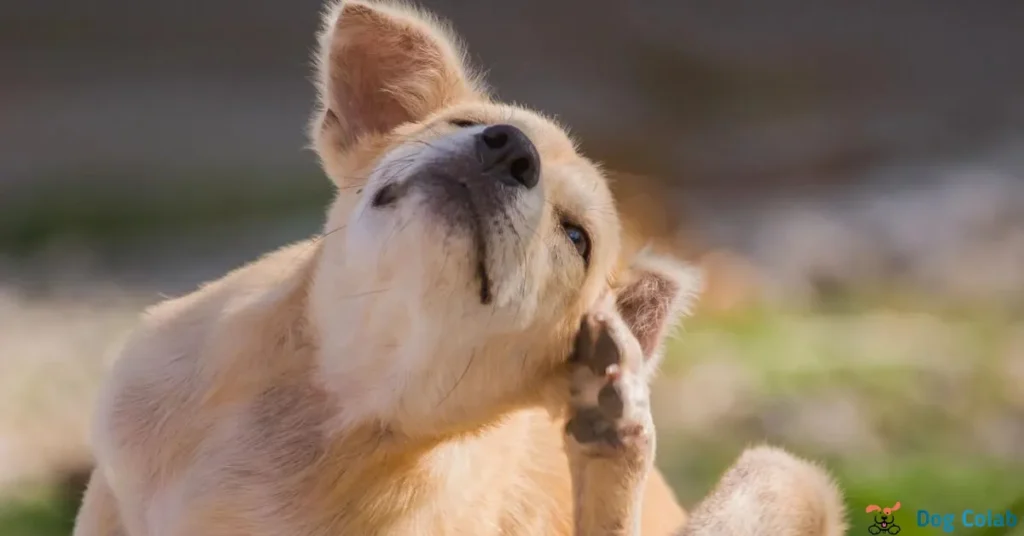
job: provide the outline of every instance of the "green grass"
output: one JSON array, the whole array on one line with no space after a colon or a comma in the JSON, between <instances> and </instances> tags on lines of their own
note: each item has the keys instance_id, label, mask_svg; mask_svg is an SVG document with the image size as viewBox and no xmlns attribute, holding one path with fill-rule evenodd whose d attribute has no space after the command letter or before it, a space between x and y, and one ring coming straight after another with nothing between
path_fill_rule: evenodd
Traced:
<instances>
[{"instance_id":1,"label":"green grass","mask_svg":"<svg viewBox=\"0 0 1024 536\"><path fill-rule=\"evenodd\" d=\"M11 499L7 502L0 502L0 536L68 536L71 532L77 507L75 501L63 498L53 490L41 490L28 494L19 494L18 499Z\"/></svg>"},{"instance_id":2,"label":"green grass","mask_svg":"<svg viewBox=\"0 0 1024 536\"><path fill-rule=\"evenodd\" d=\"M851 529L849 534L865 534L870 521L864 509L871 504L886 506L901 502L901 513L897 515L904 534L940 534L933 528L916 527L916 514L919 509L935 513L954 513L958 518L965 509L983 512L989 510L996 512L1013 511L1024 524L1023 482L1024 472L1020 467L977 460L951 465L944 459L890 459L881 463L871 460L826 460L825 463L843 490ZM679 490L693 490L680 498L690 507L710 488L718 477L739 454L742 446L731 446L715 449L707 443L688 450L685 459L673 459L671 450L686 448L676 444L659 450L660 463L670 482ZM957 527L956 533L982 534L982 530ZM1024 535L1024 527L1019 526L1004 534Z\"/></svg>"},{"instance_id":3,"label":"green grass","mask_svg":"<svg viewBox=\"0 0 1024 536\"><path fill-rule=\"evenodd\" d=\"M959 515L964 511L1012 511L1024 524L1024 444L1019 443L1021 411L1020 380L1012 375L1021 371L1024 321L1011 314L947 310L939 313L877 307L838 314L749 311L724 317L691 320L671 349L666 368L667 378L684 378L712 366L731 364L744 381L707 382L681 386L705 391L685 400L710 400L718 390L729 390L741 402L705 422L673 424L671 411L664 411L659 462L687 506L697 502L746 445L767 441L823 463L833 473L845 493L852 534L867 534L868 518L863 509L869 504L890 505L900 500L902 534L944 534L940 529L917 527L917 510L955 514L958 520L954 532L990 536L1001 533L1024 535L1024 526L1010 532L959 527ZM805 413L819 418L804 420Z\"/></svg>"}]
</instances>

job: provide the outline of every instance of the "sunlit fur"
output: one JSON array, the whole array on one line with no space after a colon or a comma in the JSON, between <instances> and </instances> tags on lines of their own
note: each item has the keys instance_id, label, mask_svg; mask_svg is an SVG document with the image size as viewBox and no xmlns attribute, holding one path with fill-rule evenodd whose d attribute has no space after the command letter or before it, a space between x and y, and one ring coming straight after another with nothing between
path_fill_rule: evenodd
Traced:
<instances>
[{"instance_id":1,"label":"sunlit fur","mask_svg":"<svg viewBox=\"0 0 1024 536\"><path fill-rule=\"evenodd\" d=\"M75 529L76 536L163 535L512 534L572 534L573 495L561 430L568 391L561 371L581 316L608 290L630 297L635 320L631 327L656 360L667 332L688 305L697 281L689 269L664 258L621 259L619 219L602 170L577 152L564 127L526 108L495 102L465 66L458 43L437 19L397 4L346 2L326 9L317 57L318 105L310 125L311 141L338 191L321 236L278 250L188 294L148 309L104 386L95 420L94 445L98 464ZM543 163L539 186L516 197L501 216L483 226L487 247L484 255L465 230L448 224L413 190L387 207L370 206L383 185L415 180L425 165L464 149L480 127L451 125L452 120L515 125L530 137ZM646 480L642 516L643 534L667 534L681 526L686 517L656 470ZM565 221L585 228L593 244L586 261L566 237ZM768 516L788 499L778 503L728 508L729 515ZM490 300L481 299L479 273L481 261L491 281ZM832 492L807 504L831 515ZM793 531L783 528L770 534L833 534ZM597 474L605 482L629 475Z\"/></svg>"}]
</instances>

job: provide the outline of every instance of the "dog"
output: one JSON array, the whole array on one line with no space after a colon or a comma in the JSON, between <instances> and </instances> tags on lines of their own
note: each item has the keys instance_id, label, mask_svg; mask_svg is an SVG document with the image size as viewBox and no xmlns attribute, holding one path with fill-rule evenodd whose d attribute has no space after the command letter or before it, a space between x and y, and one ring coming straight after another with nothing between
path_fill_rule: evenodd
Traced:
<instances>
[{"instance_id":1,"label":"dog","mask_svg":"<svg viewBox=\"0 0 1024 536\"><path fill-rule=\"evenodd\" d=\"M318 100L309 128L312 144L338 191L320 235L275 251L186 295L148 308L108 375L98 401L92 440L97 463L75 525L74 536L255 536L352 534L595 535L839 535L845 528L839 492L825 471L776 448L758 447L746 452L688 518L653 463L657 437L650 417L648 388L669 332L697 294L699 277L686 264L648 253L622 258L622 224L603 171L580 153L562 126L537 111L496 101L466 63L458 40L438 18L402 4L351 0L326 8L316 57Z\"/></svg>"},{"instance_id":2,"label":"dog","mask_svg":"<svg viewBox=\"0 0 1024 536\"><path fill-rule=\"evenodd\" d=\"M880 512L874 516L874 522L868 529L870 533L875 535L883 533L894 534L898 534L901 530L899 526L895 524L895 517L893 512L899 510L901 506L900 502L896 502L892 507L888 507L882 508L877 505L869 505L866 509L866 513Z\"/></svg>"}]
</instances>

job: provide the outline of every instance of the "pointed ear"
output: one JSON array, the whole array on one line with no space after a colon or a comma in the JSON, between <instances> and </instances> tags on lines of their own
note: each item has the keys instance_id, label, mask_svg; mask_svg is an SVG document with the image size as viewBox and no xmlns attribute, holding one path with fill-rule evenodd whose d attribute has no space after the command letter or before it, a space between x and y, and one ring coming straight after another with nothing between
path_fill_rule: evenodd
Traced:
<instances>
[{"instance_id":1,"label":"pointed ear","mask_svg":"<svg viewBox=\"0 0 1024 536\"><path fill-rule=\"evenodd\" d=\"M660 359L667 336L683 314L687 313L699 293L701 278L696 269L668 257L656 256L649 253L641 253L629 269L625 280L617 292L617 307L624 321L639 342L645 358L650 361Z\"/></svg>"},{"instance_id":2,"label":"pointed ear","mask_svg":"<svg viewBox=\"0 0 1024 536\"><path fill-rule=\"evenodd\" d=\"M311 123L311 133L321 157L327 148L344 151L361 136L374 133L385 133L406 122L421 120L442 107L483 94L483 90L463 65L463 54L456 38L434 17L398 3L360 0L345 0L334 4L325 14L317 53L319 108Z\"/></svg>"}]
</instances>

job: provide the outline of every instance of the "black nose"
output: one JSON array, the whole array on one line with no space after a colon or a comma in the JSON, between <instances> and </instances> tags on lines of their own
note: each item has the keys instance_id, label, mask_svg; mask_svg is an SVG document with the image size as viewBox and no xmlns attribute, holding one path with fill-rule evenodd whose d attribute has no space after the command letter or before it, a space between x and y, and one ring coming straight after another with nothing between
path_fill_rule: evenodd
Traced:
<instances>
[{"instance_id":1,"label":"black nose","mask_svg":"<svg viewBox=\"0 0 1024 536\"><path fill-rule=\"evenodd\" d=\"M512 125L500 124L487 127L477 135L476 150L486 172L495 173L498 178L512 185L532 188L539 183L540 160L535 147L525 133Z\"/></svg>"}]
</instances>

